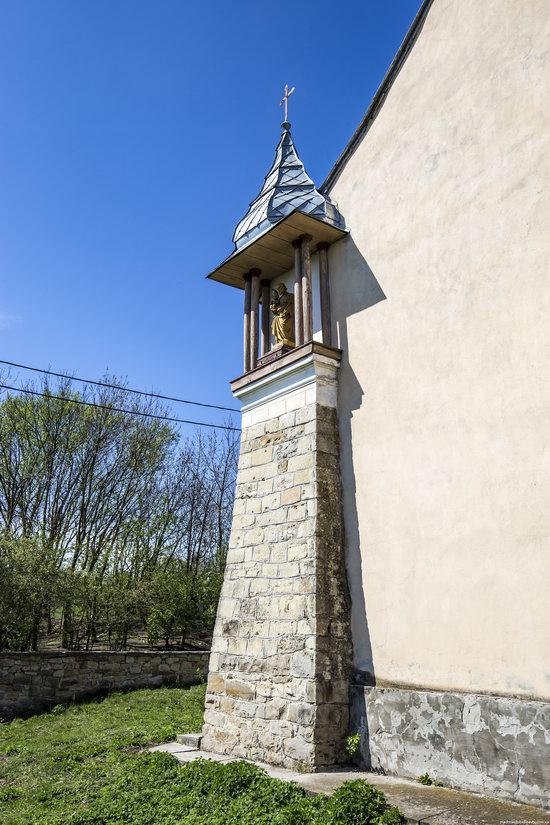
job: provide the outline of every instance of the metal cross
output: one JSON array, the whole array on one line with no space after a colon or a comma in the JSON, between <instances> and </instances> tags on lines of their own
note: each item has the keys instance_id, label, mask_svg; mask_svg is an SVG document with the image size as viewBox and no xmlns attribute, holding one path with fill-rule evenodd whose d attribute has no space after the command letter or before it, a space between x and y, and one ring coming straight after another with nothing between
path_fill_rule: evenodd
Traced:
<instances>
[{"instance_id":1,"label":"metal cross","mask_svg":"<svg viewBox=\"0 0 550 825\"><path fill-rule=\"evenodd\" d=\"M283 98L280 102L280 106L284 104L285 110L285 114L284 118L285 122L288 122L288 100L289 98L295 90L295 87L293 87L289 90L288 86L289 85L285 84L285 93Z\"/></svg>"}]
</instances>

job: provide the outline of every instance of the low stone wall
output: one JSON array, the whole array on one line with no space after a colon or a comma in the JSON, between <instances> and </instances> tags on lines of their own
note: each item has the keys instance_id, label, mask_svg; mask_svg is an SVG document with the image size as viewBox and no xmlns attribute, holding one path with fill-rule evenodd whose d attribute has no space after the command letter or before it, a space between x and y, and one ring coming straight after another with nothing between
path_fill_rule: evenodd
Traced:
<instances>
[{"instance_id":1,"label":"low stone wall","mask_svg":"<svg viewBox=\"0 0 550 825\"><path fill-rule=\"evenodd\" d=\"M0 719L10 719L16 716L25 716L50 709L57 704L64 704L113 690L123 690L166 685L186 685L198 682L202 675L207 675L209 653L191 651L167 652L93 652L40 651L36 652L0 652Z\"/></svg>"},{"instance_id":2,"label":"low stone wall","mask_svg":"<svg viewBox=\"0 0 550 825\"><path fill-rule=\"evenodd\" d=\"M428 773L433 782L440 782L449 787L485 794L550 808L550 703L484 695L406 689L353 686L351 692L351 729L361 733L360 754L368 769L394 775L415 778Z\"/></svg>"}]
</instances>

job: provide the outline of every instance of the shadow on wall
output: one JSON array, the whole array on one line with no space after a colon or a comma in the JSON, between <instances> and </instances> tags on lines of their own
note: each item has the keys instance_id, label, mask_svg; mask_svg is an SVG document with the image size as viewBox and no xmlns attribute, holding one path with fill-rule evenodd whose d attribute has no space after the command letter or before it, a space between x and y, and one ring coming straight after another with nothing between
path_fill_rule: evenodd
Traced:
<instances>
[{"instance_id":1,"label":"shadow on wall","mask_svg":"<svg viewBox=\"0 0 550 825\"><path fill-rule=\"evenodd\" d=\"M352 366L354 359L368 357L368 353L350 351L348 336L348 321L351 316L368 309L387 299L374 274L350 235L330 248L330 260L333 331L335 343L343 350L339 386L339 421L343 501L346 537L346 559L351 603L351 624L354 653L354 684L375 685L375 672L368 621L368 612L363 587L363 568L368 552L368 545L361 548L357 504L356 478L352 442L352 421L354 412L362 406L364 393ZM363 322L368 323L368 314Z\"/></svg>"}]
</instances>

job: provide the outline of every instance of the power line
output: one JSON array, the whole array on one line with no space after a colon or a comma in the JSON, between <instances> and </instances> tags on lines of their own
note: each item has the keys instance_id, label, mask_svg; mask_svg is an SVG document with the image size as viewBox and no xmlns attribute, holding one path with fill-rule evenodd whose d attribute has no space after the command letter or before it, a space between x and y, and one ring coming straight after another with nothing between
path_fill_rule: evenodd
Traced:
<instances>
[{"instance_id":1,"label":"power line","mask_svg":"<svg viewBox=\"0 0 550 825\"><path fill-rule=\"evenodd\" d=\"M4 364L18 368L45 374L60 378L83 383L91 384L112 389L118 389L126 392L185 404L198 406L232 412L241 412L237 409L203 402L197 402L170 396L128 388L120 385L111 384L101 381L80 378L48 370L38 368L0 359L0 364Z\"/></svg>"},{"instance_id":2,"label":"power line","mask_svg":"<svg viewBox=\"0 0 550 825\"><path fill-rule=\"evenodd\" d=\"M150 413L129 410L61 396L51 395L34 390L14 387L0 383L0 388L33 395L49 399L57 400L92 407L109 411L123 413L172 422L208 427L238 432L240 432L239 428L230 426L210 423L187 420Z\"/></svg>"}]
</instances>

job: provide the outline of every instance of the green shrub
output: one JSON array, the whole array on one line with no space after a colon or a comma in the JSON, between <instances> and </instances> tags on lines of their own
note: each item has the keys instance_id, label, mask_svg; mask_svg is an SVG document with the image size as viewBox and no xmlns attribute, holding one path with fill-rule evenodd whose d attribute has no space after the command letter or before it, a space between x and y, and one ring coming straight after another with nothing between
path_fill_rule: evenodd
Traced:
<instances>
[{"instance_id":1,"label":"green shrub","mask_svg":"<svg viewBox=\"0 0 550 825\"><path fill-rule=\"evenodd\" d=\"M8 787L6 788L0 789L0 802L6 802L14 800L20 798L23 792L19 789L14 787Z\"/></svg>"},{"instance_id":2,"label":"green shrub","mask_svg":"<svg viewBox=\"0 0 550 825\"><path fill-rule=\"evenodd\" d=\"M395 808L388 808L384 794L363 780L355 780L346 783L337 790L327 803L327 811L330 817L324 821L332 825L371 825L397 825L402 821L399 811Z\"/></svg>"},{"instance_id":3,"label":"green shrub","mask_svg":"<svg viewBox=\"0 0 550 825\"><path fill-rule=\"evenodd\" d=\"M396 825L402 821L398 809L388 808L384 795L362 780L346 783L330 799L322 795L312 797L298 784L271 778L262 769L247 762L221 763L198 759L182 767L167 753L138 754L130 758L115 783L104 788L98 799L91 803L86 811L74 815L69 821L75 825L119 825L138 822L143 825Z\"/></svg>"},{"instance_id":4,"label":"green shrub","mask_svg":"<svg viewBox=\"0 0 550 825\"><path fill-rule=\"evenodd\" d=\"M348 758L352 759L354 755L358 752L360 744L360 733L356 731L356 733L348 736L346 740L346 751Z\"/></svg>"}]
</instances>

